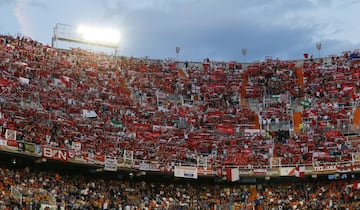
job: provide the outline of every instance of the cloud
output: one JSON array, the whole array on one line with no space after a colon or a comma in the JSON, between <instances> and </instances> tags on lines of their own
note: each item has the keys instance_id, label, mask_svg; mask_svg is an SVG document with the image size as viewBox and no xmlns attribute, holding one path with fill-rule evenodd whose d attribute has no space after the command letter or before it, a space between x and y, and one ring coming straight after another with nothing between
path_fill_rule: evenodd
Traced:
<instances>
[{"instance_id":1,"label":"cloud","mask_svg":"<svg viewBox=\"0 0 360 210\"><path fill-rule=\"evenodd\" d=\"M322 54L326 55L353 48L360 43L360 39L357 35L360 31L360 25L353 24L352 18L357 17L360 2L352 0L335 1L311 0L294 0L290 1L276 0L265 1L261 0L226 0L222 1L210 0L142 0L130 1L126 0L80 1L59 1L31 0L14 0L14 12L22 33L29 35L40 34L44 37L50 37L51 29L58 21L74 25L81 24L91 24L117 28L121 31L122 41L120 47L120 53L127 56L161 58L176 56L175 46L182 47L178 58L195 61L208 57L218 60L242 60L241 48L248 48L247 61L264 59L265 56L278 57L282 59L300 58L305 51L311 54L318 54L314 43L321 42L323 46ZM0 0L6 3L10 0Z\"/></svg>"},{"instance_id":2,"label":"cloud","mask_svg":"<svg viewBox=\"0 0 360 210\"><path fill-rule=\"evenodd\" d=\"M110 9L115 9L119 11L128 11L151 10L155 10L159 11L160 10L164 11L168 11L169 5L170 5L172 1L166 0L139 0L135 1L121 0L105 0L102 2L104 7Z\"/></svg>"},{"instance_id":3,"label":"cloud","mask_svg":"<svg viewBox=\"0 0 360 210\"><path fill-rule=\"evenodd\" d=\"M46 10L48 7L46 5L43 1L29 0L15 0L14 3L14 14L18 23L20 30L20 32L24 35L28 36L32 36L34 35L36 30L34 27L32 11L33 8L37 8L39 9Z\"/></svg>"},{"instance_id":4,"label":"cloud","mask_svg":"<svg viewBox=\"0 0 360 210\"><path fill-rule=\"evenodd\" d=\"M227 61L232 60L243 60L243 56L241 52L242 48L248 48L247 61L262 60L267 56L277 57L281 59L301 58L303 53L310 50L306 47L312 47L311 38L311 29L291 29L281 26L272 27L271 29L246 23L239 25L230 23L211 27L199 27L198 30L189 30L183 29L175 30L177 27L168 28L166 32L145 29L148 39L142 39L140 35L135 35L136 44L131 44L132 47L131 52L136 53L147 53L144 55L154 55L159 58L164 58L168 56L175 56L175 47L180 45L181 49L179 57L181 59L196 61L208 57L215 60ZM164 49L159 51L153 49ZM131 42L134 40L127 40Z\"/></svg>"},{"instance_id":5,"label":"cloud","mask_svg":"<svg viewBox=\"0 0 360 210\"><path fill-rule=\"evenodd\" d=\"M16 0L15 3L14 9L14 13L16 17L22 34L30 35L32 34L30 25L29 18L27 15L27 1L20 0Z\"/></svg>"},{"instance_id":6,"label":"cloud","mask_svg":"<svg viewBox=\"0 0 360 210\"><path fill-rule=\"evenodd\" d=\"M157 7L153 5L149 8L141 4L137 5L128 5L121 8L133 8L127 13L128 33L132 35L127 37L122 46L122 51L131 55L140 56L150 55L158 58L162 58L170 56L175 56L175 46L181 46L180 58L191 60L201 60L205 57L210 57L221 60L242 59L241 48L248 47L249 59L262 59L267 55L272 55L284 58L295 54L296 52L285 54L286 49L293 48L297 46L311 45L311 39L314 27L303 25L295 27L291 27L278 21L282 19L281 15L267 17L267 13L272 14L278 14L278 8L271 4L258 6L254 4L243 5L236 3L224 6L218 1L201 1L202 4L196 4L196 0L192 2L193 4L180 3L175 1L166 6L173 12L167 14L164 9ZM302 54L303 49L299 49L298 55ZM120 7L121 4L117 4L113 7ZM254 13L258 9L260 13Z\"/></svg>"}]
</instances>

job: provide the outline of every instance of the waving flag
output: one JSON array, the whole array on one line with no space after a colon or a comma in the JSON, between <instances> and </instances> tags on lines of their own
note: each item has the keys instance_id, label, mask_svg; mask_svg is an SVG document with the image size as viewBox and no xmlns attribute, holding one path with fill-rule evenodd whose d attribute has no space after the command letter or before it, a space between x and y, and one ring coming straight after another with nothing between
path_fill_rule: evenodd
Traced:
<instances>
[{"instance_id":1,"label":"waving flag","mask_svg":"<svg viewBox=\"0 0 360 210\"><path fill-rule=\"evenodd\" d=\"M239 176L239 172L238 168L226 168L226 176L228 181L237 181L241 178Z\"/></svg>"}]
</instances>

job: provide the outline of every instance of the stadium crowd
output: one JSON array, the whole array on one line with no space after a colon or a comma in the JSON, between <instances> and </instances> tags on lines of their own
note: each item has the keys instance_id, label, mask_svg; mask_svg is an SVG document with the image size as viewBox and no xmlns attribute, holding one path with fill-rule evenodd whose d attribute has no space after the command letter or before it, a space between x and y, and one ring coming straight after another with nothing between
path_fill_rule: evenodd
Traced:
<instances>
[{"instance_id":1,"label":"stadium crowd","mask_svg":"<svg viewBox=\"0 0 360 210\"><path fill-rule=\"evenodd\" d=\"M16 141L67 149L73 149L77 145L76 156L109 156L120 157L125 150L134 151L134 159L157 162L164 166L195 164L199 156L207 156L209 166L270 167L284 165L312 164L322 162L354 162L359 152L358 142L349 140L343 133L360 133L353 111L359 106L360 70L358 63L359 52L347 52L340 56L333 56L326 61L307 59L303 61L284 61L267 57L264 61L246 65L242 65L231 62L216 62L206 58L203 63L180 63L168 58L162 61L146 58L127 58L89 52L81 49L61 50L42 44L27 37L0 36L0 121L2 125L2 137L6 136L6 130L16 130ZM230 197L221 189L217 191L210 186L196 189L191 186L155 185L148 184L100 180L91 181L65 176L53 181L53 174L45 173L32 175L23 171L10 171L2 168L2 176L8 180L3 189L13 185L27 185L31 183L36 190L43 188L56 195L68 205L91 206L117 206L126 202L130 205L139 206L146 199L148 207L153 200L158 205L169 205L171 201L190 204L196 197L197 203L230 203ZM295 185L290 190L270 185L256 197L270 205L302 205L301 209L337 205L346 205L358 200L357 191L344 181L338 181L315 189L309 185ZM254 204L245 199L249 192L239 186L236 190L243 204ZM302 121L299 125L294 122L299 112ZM309 194L304 197L294 190L305 191ZM198 196L209 192L210 196L204 195L204 202ZM104 190L109 186L114 186L111 191ZM343 199L337 200L339 191Z\"/></svg>"},{"instance_id":2,"label":"stadium crowd","mask_svg":"<svg viewBox=\"0 0 360 210\"><path fill-rule=\"evenodd\" d=\"M209 165L262 166L272 165L273 157L280 159L276 164L311 164L315 153L327 161L349 161L353 158L349 154L358 152L358 147L346 139L340 130L359 130L353 126L353 109L358 102L359 78L360 71L352 56L345 55L332 58L328 63L311 61L282 61L268 57L262 62L258 62L245 67L232 63L204 61L201 66L197 63L186 63L186 68L168 58L163 61L151 60L147 57L140 59L122 57L118 58L79 49L65 50L55 49L26 37L1 36L0 55L1 61L1 122L3 126L3 136L7 128L17 131L16 140L62 148L72 148L76 143L81 145L80 155L121 155L124 150L134 151L134 159L157 161L165 165L177 162L192 164L198 156L209 156ZM278 129L290 131L294 125L292 111L300 107L304 98L308 104L302 113L304 121L301 130L293 135L279 135ZM277 96L276 100L263 100L269 96ZM297 72L300 66L303 70L303 76ZM263 134L259 130L265 130L267 134ZM255 134L249 135L255 130Z\"/></svg>"},{"instance_id":3,"label":"stadium crowd","mask_svg":"<svg viewBox=\"0 0 360 210\"><path fill-rule=\"evenodd\" d=\"M42 206L48 206L54 209L107 209L111 210L126 209L245 209L359 209L360 199L359 178L330 180L317 179L286 182L268 181L257 185L233 183L211 183L214 181L186 181L165 179L145 180L133 178L116 179L97 174L82 174L76 171L66 172L56 172L56 170L40 170L30 166L22 168L1 167L0 176L3 180L0 184L0 209L38 209ZM22 197L16 198L12 192L12 186L21 192Z\"/></svg>"}]
</instances>

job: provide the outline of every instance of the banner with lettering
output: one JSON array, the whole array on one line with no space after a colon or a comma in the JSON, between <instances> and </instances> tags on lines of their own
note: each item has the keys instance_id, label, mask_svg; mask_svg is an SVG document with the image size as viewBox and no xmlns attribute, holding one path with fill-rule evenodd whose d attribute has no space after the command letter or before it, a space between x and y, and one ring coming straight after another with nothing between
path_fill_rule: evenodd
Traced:
<instances>
[{"instance_id":1,"label":"banner with lettering","mask_svg":"<svg viewBox=\"0 0 360 210\"><path fill-rule=\"evenodd\" d=\"M337 167L337 172L341 173L345 173L350 172L353 170L353 165L351 163L348 163L344 164L339 164Z\"/></svg>"},{"instance_id":2,"label":"banner with lettering","mask_svg":"<svg viewBox=\"0 0 360 210\"><path fill-rule=\"evenodd\" d=\"M197 179L198 177L198 172L197 167L183 166L175 166L174 171L174 176L177 177L188 178Z\"/></svg>"},{"instance_id":3,"label":"banner with lettering","mask_svg":"<svg viewBox=\"0 0 360 210\"><path fill-rule=\"evenodd\" d=\"M140 163L139 168L140 170L145 171L160 171L160 164L156 163L158 164L152 163Z\"/></svg>"},{"instance_id":4,"label":"banner with lettering","mask_svg":"<svg viewBox=\"0 0 360 210\"><path fill-rule=\"evenodd\" d=\"M337 172L338 168L336 165L322 165L318 166L313 166L313 171L316 172L328 172L326 173L333 172Z\"/></svg>"},{"instance_id":5,"label":"banner with lettering","mask_svg":"<svg viewBox=\"0 0 360 210\"><path fill-rule=\"evenodd\" d=\"M356 172L360 171L360 162L355 162L352 166L352 168L351 166L352 171Z\"/></svg>"},{"instance_id":6,"label":"banner with lettering","mask_svg":"<svg viewBox=\"0 0 360 210\"><path fill-rule=\"evenodd\" d=\"M117 158L115 157L106 156L105 158L105 162L104 169L106 171L117 171Z\"/></svg>"},{"instance_id":7,"label":"banner with lettering","mask_svg":"<svg viewBox=\"0 0 360 210\"><path fill-rule=\"evenodd\" d=\"M15 140L9 140L8 138L7 143L8 149L14 150L18 150L18 142Z\"/></svg>"},{"instance_id":8,"label":"banner with lettering","mask_svg":"<svg viewBox=\"0 0 360 210\"><path fill-rule=\"evenodd\" d=\"M198 167L198 175L201 176L212 176L216 175L216 173L212 167Z\"/></svg>"},{"instance_id":9,"label":"banner with lettering","mask_svg":"<svg viewBox=\"0 0 360 210\"><path fill-rule=\"evenodd\" d=\"M64 161L68 161L69 157L68 151L64 149L58 148L52 148L44 146L42 148L42 157L45 158L56 160Z\"/></svg>"},{"instance_id":10,"label":"banner with lettering","mask_svg":"<svg viewBox=\"0 0 360 210\"><path fill-rule=\"evenodd\" d=\"M256 175L265 175L267 173L267 169L265 168L255 168L254 170L253 168L253 173Z\"/></svg>"}]
</instances>

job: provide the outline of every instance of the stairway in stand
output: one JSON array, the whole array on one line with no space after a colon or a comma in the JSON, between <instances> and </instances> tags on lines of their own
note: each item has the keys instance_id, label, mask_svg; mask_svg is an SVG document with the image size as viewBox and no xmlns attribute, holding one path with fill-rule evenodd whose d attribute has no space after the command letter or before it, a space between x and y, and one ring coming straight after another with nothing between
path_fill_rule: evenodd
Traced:
<instances>
[{"instance_id":1,"label":"stairway in stand","mask_svg":"<svg viewBox=\"0 0 360 210\"><path fill-rule=\"evenodd\" d=\"M353 122L354 125L354 129L359 129L360 127L360 107L357 107L354 113Z\"/></svg>"},{"instance_id":2,"label":"stairway in stand","mask_svg":"<svg viewBox=\"0 0 360 210\"><path fill-rule=\"evenodd\" d=\"M293 112L293 117L294 129L294 133L299 134L301 130L300 129L300 125L302 122L302 113L300 112Z\"/></svg>"},{"instance_id":3,"label":"stairway in stand","mask_svg":"<svg viewBox=\"0 0 360 210\"><path fill-rule=\"evenodd\" d=\"M278 151L280 150L281 144L277 143L274 143L273 155L272 164L273 167L280 165L279 164L280 157L278 155Z\"/></svg>"},{"instance_id":4,"label":"stairway in stand","mask_svg":"<svg viewBox=\"0 0 360 210\"><path fill-rule=\"evenodd\" d=\"M244 73L243 82L242 80L241 89L241 103L244 107L245 106L247 105L246 100L246 89L248 82L248 77L246 73Z\"/></svg>"},{"instance_id":5,"label":"stairway in stand","mask_svg":"<svg viewBox=\"0 0 360 210\"><path fill-rule=\"evenodd\" d=\"M254 124L254 128L256 129L260 129L260 127L259 116L257 115L255 115L255 118L253 124Z\"/></svg>"},{"instance_id":6,"label":"stairway in stand","mask_svg":"<svg viewBox=\"0 0 360 210\"><path fill-rule=\"evenodd\" d=\"M301 68L296 68L297 81L296 82L297 86L301 87L301 96L304 97L304 76L303 69Z\"/></svg>"}]
</instances>

